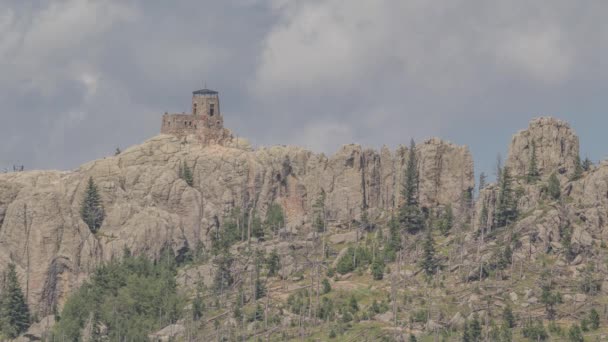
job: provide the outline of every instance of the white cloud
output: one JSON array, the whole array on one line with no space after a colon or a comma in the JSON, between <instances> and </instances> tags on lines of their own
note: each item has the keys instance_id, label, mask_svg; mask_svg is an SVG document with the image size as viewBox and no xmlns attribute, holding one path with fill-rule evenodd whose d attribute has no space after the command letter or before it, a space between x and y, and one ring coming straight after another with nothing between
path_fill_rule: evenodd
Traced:
<instances>
[{"instance_id":1,"label":"white cloud","mask_svg":"<svg viewBox=\"0 0 608 342\"><path fill-rule=\"evenodd\" d=\"M0 55L4 56L11 68L5 71L12 75L12 81L19 80L26 89L40 91L48 96L52 96L58 80L68 78L80 79L79 75L71 76L71 69L80 64L89 63L96 59L98 49L95 45L96 40L118 23L133 19L136 13L132 7L126 5L122 2L110 0L64 0L50 2L40 10L22 14L21 20L14 20L14 11L8 10L0 18L0 30L7 39L0 41Z\"/></svg>"},{"instance_id":2,"label":"white cloud","mask_svg":"<svg viewBox=\"0 0 608 342\"><path fill-rule=\"evenodd\" d=\"M450 4L426 1L360 0L325 0L306 2L275 2L275 10L280 18L279 23L269 33L264 42L256 80L252 86L259 95L278 91L305 90L334 91L372 82L386 77L387 73L401 79L401 83L441 91L474 93L484 88L484 82L492 83L494 76L504 72L501 68L505 66L521 71L524 77L532 81L558 83L566 80L572 64L576 63L576 56L573 52L574 38L563 35L558 27L568 25L564 22L564 11L545 11L534 19L535 11L542 11L544 7L518 2L495 6L476 5L476 1L458 1Z\"/></svg>"},{"instance_id":3,"label":"white cloud","mask_svg":"<svg viewBox=\"0 0 608 342\"><path fill-rule=\"evenodd\" d=\"M509 32L501 43L497 51L497 59L517 69L523 74L548 83L559 83L567 79L571 67L575 58L574 52L568 44L568 42L564 41L560 30L556 27L549 27L537 32Z\"/></svg>"}]
</instances>

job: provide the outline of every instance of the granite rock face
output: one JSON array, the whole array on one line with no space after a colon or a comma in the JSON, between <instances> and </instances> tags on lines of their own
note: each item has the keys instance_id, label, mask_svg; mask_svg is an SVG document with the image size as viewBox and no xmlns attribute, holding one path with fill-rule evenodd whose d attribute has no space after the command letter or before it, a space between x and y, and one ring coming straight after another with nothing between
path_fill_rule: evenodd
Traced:
<instances>
[{"instance_id":1,"label":"granite rock face","mask_svg":"<svg viewBox=\"0 0 608 342\"><path fill-rule=\"evenodd\" d=\"M608 219L608 163L604 162L582 173L581 177L575 180L571 177L579 162L579 140L567 123L551 118L540 118L532 121L528 129L518 133L513 137L506 166L510 167L514 176L512 187L518 199L517 206L519 218L511 229L517 232L528 232L529 237L523 236L519 242L529 251L527 257L535 257L537 253L545 253L550 250L563 251L563 229L571 229L571 237L568 243L580 259L586 256L594 244L598 245L608 237L606 226ZM472 225L478 229L483 227L491 230L499 189L494 183L481 190L475 205L476 218ZM529 184L525 177L528 171L533 141L535 146L537 163L541 176L541 180ZM548 175L556 171L560 185L561 200L549 198L546 191ZM488 221L479 222L484 205L488 212Z\"/></svg>"},{"instance_id":2,"label":"granite rock face","mask_svg":"<svg viewBox=\"0 0 608 342\"><path fill-rule=\"evenodd\" d=\"M388 213L399 205L402 179L408 150L400 146L395 153L384 147L379 152L348 144L331 157L290 146L278 146L254 150L242 140L220 145L203 146L193 138L159 135L118 155L90 162L73 171L38 171L0 174L0 264L15 262L32 311L42 316L49 314L55 305L61 306L69 292L77 288L100 262L121 256L126 246L134 253L156 257L164 247L170 247L177 255L201 243L208 245L210 234L234 207L258 211L263 217L270 203L278 203L284 208L289 231L305 234L310 231L312 206L323 192L329 225L337 227L359 220L363 209L378 217ZM451 204L457 215L467 208L465 202L474 187L473 162L469 150L434 138L418 145L421 205L429 207ZM107 216L98 234L92 234L79 215L80 205L89 176L94 179L99 188ZM194 185L190 186L178 176L178 168L185 162L193 171Z\"/></svg>"},{"instance_id":3,"label":"granite rock face","mask_svg":"<svg viewBox=\"0 0 608 342\"><path fill-rule=\"evenodd\" d=\"M533 146L535 147L537 164L538 169L542 177L548 176L555 171L563 175L571 175L575 169L579 154L579 141L578 137L566 122L550 117L541 117L531 121L528 128L519 132L513 136L506 164L512 171L513 176L518 177L524 177L528 172L532 154Z\"/></svg>"}]
</instances>

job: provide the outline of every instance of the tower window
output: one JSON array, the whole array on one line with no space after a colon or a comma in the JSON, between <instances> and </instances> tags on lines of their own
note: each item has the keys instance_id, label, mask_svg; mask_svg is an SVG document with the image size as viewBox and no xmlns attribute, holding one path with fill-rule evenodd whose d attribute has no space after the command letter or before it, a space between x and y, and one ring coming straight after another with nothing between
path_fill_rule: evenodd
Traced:
<instances>
[{"instance_id":1,"label":"tower window","mask_svg":"<svg viewBox=\"0 0 608 342\"><path fill-rule=\"evenodd\" d=\"M197 111L197 103L194 103L193 106L193 114L196 115Z\"/></svg>"},{"instance_id":2,"label":"tower window","mask_svg":"<svg viewBox=\"0 0 608 342\"><path fill-rule=\"evenodd\" d=\"M214 104L210 104L209 112L209 116L213 116L214 114Z\"/></svg>"}]
</instances>

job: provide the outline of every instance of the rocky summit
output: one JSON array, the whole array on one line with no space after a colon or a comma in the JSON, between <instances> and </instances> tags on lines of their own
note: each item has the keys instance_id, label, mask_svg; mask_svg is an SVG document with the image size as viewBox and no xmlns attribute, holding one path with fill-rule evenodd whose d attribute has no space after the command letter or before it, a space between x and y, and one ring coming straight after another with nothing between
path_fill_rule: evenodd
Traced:
<instances>
[{"instance_id":1,"label":"rocky summit","mask_svg":"<svg viewBox=\"0 0 608 342\"><path fill-rule=\"evenodd\" d=\"M77 298L88 298L83 289L101 289L128 303L128 289L137 277L125 278L112 292L102 287L112 283L103 273L115 266L121 276L150 259L157 268L169 254L176 299L173 315L157 313L130 336L156 341L251 340L394 340L432 338L457 341L470 334L472 340L559 339L578 326L582 335L605 338L607 275L608 164L580 161L578 137L566 122L546 117L532 120L527 129L514 134L499 182L484 185L476 196L473 160L468 148L435 138L413 145L377 151L347 144L330 156L287 145L253 149L246 141L224 134L221 143L202 141L194 134L161 134L116 155L90 162L72 171L31 171L0 174L0 265L13 265L32 319L20 340L75 336L79 340L118 340L121 329L104 315L109 299L100 295L98 310L77 312ZM104 211L98 228L91 227L82 205L93 183Z\"/></svg>"}]
</instances>

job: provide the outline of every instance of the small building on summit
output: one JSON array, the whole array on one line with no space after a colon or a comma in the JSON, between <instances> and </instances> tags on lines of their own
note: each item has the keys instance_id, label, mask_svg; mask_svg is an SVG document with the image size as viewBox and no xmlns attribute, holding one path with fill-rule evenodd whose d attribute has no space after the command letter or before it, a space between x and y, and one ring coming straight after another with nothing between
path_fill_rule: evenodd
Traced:
<instances>
[{"instance_id":1,"label":"small building on summit","mask_svg":"<svg viewBox=\"0 0 608 342\"><path fill-rule=\"evenodd\" d=\"M223 127L223 118L220 109L219 92L208 89L195 90L192 94L192 113L173 114L165 113L162 117L161 134L170 134L178 136L195 135L204 143L220 143L230 136L229 131Z\"/></svg>"}]
</instances>

